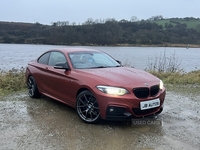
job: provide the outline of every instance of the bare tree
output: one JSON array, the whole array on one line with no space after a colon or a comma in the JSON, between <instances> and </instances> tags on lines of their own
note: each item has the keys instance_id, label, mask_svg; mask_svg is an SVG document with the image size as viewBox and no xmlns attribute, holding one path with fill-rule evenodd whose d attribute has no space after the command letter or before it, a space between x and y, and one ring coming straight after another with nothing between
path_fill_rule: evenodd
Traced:
<instances>
[{"instance_id":1,"label":"bare tree","mask_svg":"<svg viewBox=\"0 0 200 150\"><path fill-rule=\"evenodd\" d=\"M135 16L132 16L130 21L132 22L136 22L140 20Z\"/></svg>"}]
</instances>

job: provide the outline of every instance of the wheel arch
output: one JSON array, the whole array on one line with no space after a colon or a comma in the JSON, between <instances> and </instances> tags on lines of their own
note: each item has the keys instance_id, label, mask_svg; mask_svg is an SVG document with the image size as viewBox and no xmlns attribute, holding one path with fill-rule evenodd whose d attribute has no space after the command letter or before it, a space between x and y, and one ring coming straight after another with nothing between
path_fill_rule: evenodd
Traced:
<instances>
[{"instance_id":1,"label":"wheel arch","mask_svg":"<svg viewBox=\"0 0 200 150\"><path fill-rule=\"evenodd\" d=\"M80 93L84 91L88 91L92 92L89 88L83 87L79 89L76 94L76 99L77 97Z\"/></svg>"}]
</instances>

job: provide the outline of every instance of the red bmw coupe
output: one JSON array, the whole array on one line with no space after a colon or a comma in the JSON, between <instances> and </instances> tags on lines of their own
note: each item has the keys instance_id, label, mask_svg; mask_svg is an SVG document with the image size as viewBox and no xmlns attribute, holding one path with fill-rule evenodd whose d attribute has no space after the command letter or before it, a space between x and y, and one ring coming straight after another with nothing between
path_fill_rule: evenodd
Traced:
<instances>
[{"instance_id":1,"label":"red bmw coupe","mask_svg":"<svg viewBox=\"0 0 200 150\"><path fill-rule=\"evenodd\" d=\"M33 61L29 62L26 71L26 80L28 88L28 93L31 98L38 98L42 94L76 108L77 114L84 122L91 123L97 123L100 119L113 120L124 120L149 116L158 114L162 112L166 91L162 81L156 77L144 71L133 68L122 66L119 61L116 60L104 52L96 50L81 48L65 48L61 49L56 49L50 50L41 55L39 58Z\"/></svg>"}]
</instances>

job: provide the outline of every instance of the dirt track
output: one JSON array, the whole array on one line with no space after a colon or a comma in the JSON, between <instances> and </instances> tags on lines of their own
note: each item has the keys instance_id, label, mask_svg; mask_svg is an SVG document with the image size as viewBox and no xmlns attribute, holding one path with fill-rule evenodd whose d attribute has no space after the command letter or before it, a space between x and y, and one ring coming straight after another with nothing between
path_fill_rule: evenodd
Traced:
<instances>
[{"instance_id":1,"label":"dirt track","mask_svg":"<svg viewBox=\"0 0 200 150\"><path fill-rule=\"evenodd\" d=\"M12 149L17 150L27 149L32 150L39 150L43 149L54 150L69 150L73 149L80 150L92 149L97 150L101 149L116 150L124 149L125 150L169 150L173 149L177 150L200 149L200 94L183 94L180 92L167 92L164 110L155 121L162 121L162 125L160 124L133 125L129 122L112 122L104 121L95 125L83 123L78 117L74 109L48 98L33 99L29 98L25 91L18 93L13 93L5 97L0 97L0 150L8 150Z\"/></svg>"}]
</instances>

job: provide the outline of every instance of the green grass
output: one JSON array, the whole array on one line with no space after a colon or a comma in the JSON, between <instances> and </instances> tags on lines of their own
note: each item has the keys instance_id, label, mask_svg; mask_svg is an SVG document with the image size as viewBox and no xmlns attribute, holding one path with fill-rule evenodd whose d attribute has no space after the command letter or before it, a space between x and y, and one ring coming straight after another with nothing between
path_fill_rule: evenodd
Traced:
<instances>
[{"instance_id":1,"label":"green grass","mask_svg":"<svg viewBox=\"0 0 200 150\"><path fill-rule=\"evenodd\" d=\"M163 20L153 21L153 22L159 25L163 25L161 26L165 27L165 24L168 23L169 25L170 21L169 19L165 19L167 20ZM175 23L171 23L173 25L177 25Z\"/></svg>"},{"instance_id":2,"label":"green grass","mask_svg":"<svg viewBox=\"0 0 200 150\"><path fill-rule=\"evenodd\" d=\"M192 19L188 20L184 19L174 19L172 20L178 22L182 24L187 24L187 28L191 28L196 29L199 24L200 26L200 19ZM165 25L166 23L171 24L175 26L177 24L169 21L172 19L165 19L163 20L151 21L157 23L158 25L162 25L163 27L164 29L165 27Z\"/></svg>"},{"instance_id":3,"label":"green grass","mask_svg":"<svg viewBox=\"0 0 200 150\"><path fill-rule=\"evenodd\" d=\"M200 85L200 70L196 71L193 71L188 73L178 72L150 72L151 73L161 79L162 79L165 84L174 84L183 85L187 84Z\"/></svg>"},{"instance_id":4,"label":"green grass","mask_svg":"<svg viewBox=\"0 0 200 150\"><path fill-rule=\"evenodd\" d=\"M25 88L26 87L25 78L25 70L26 69L22 68L19 70L13 69L6 72L5 71L1 71L0 74L0 93L2 93L6 91L18 91Z\"/></svg>"}]
</instances>

